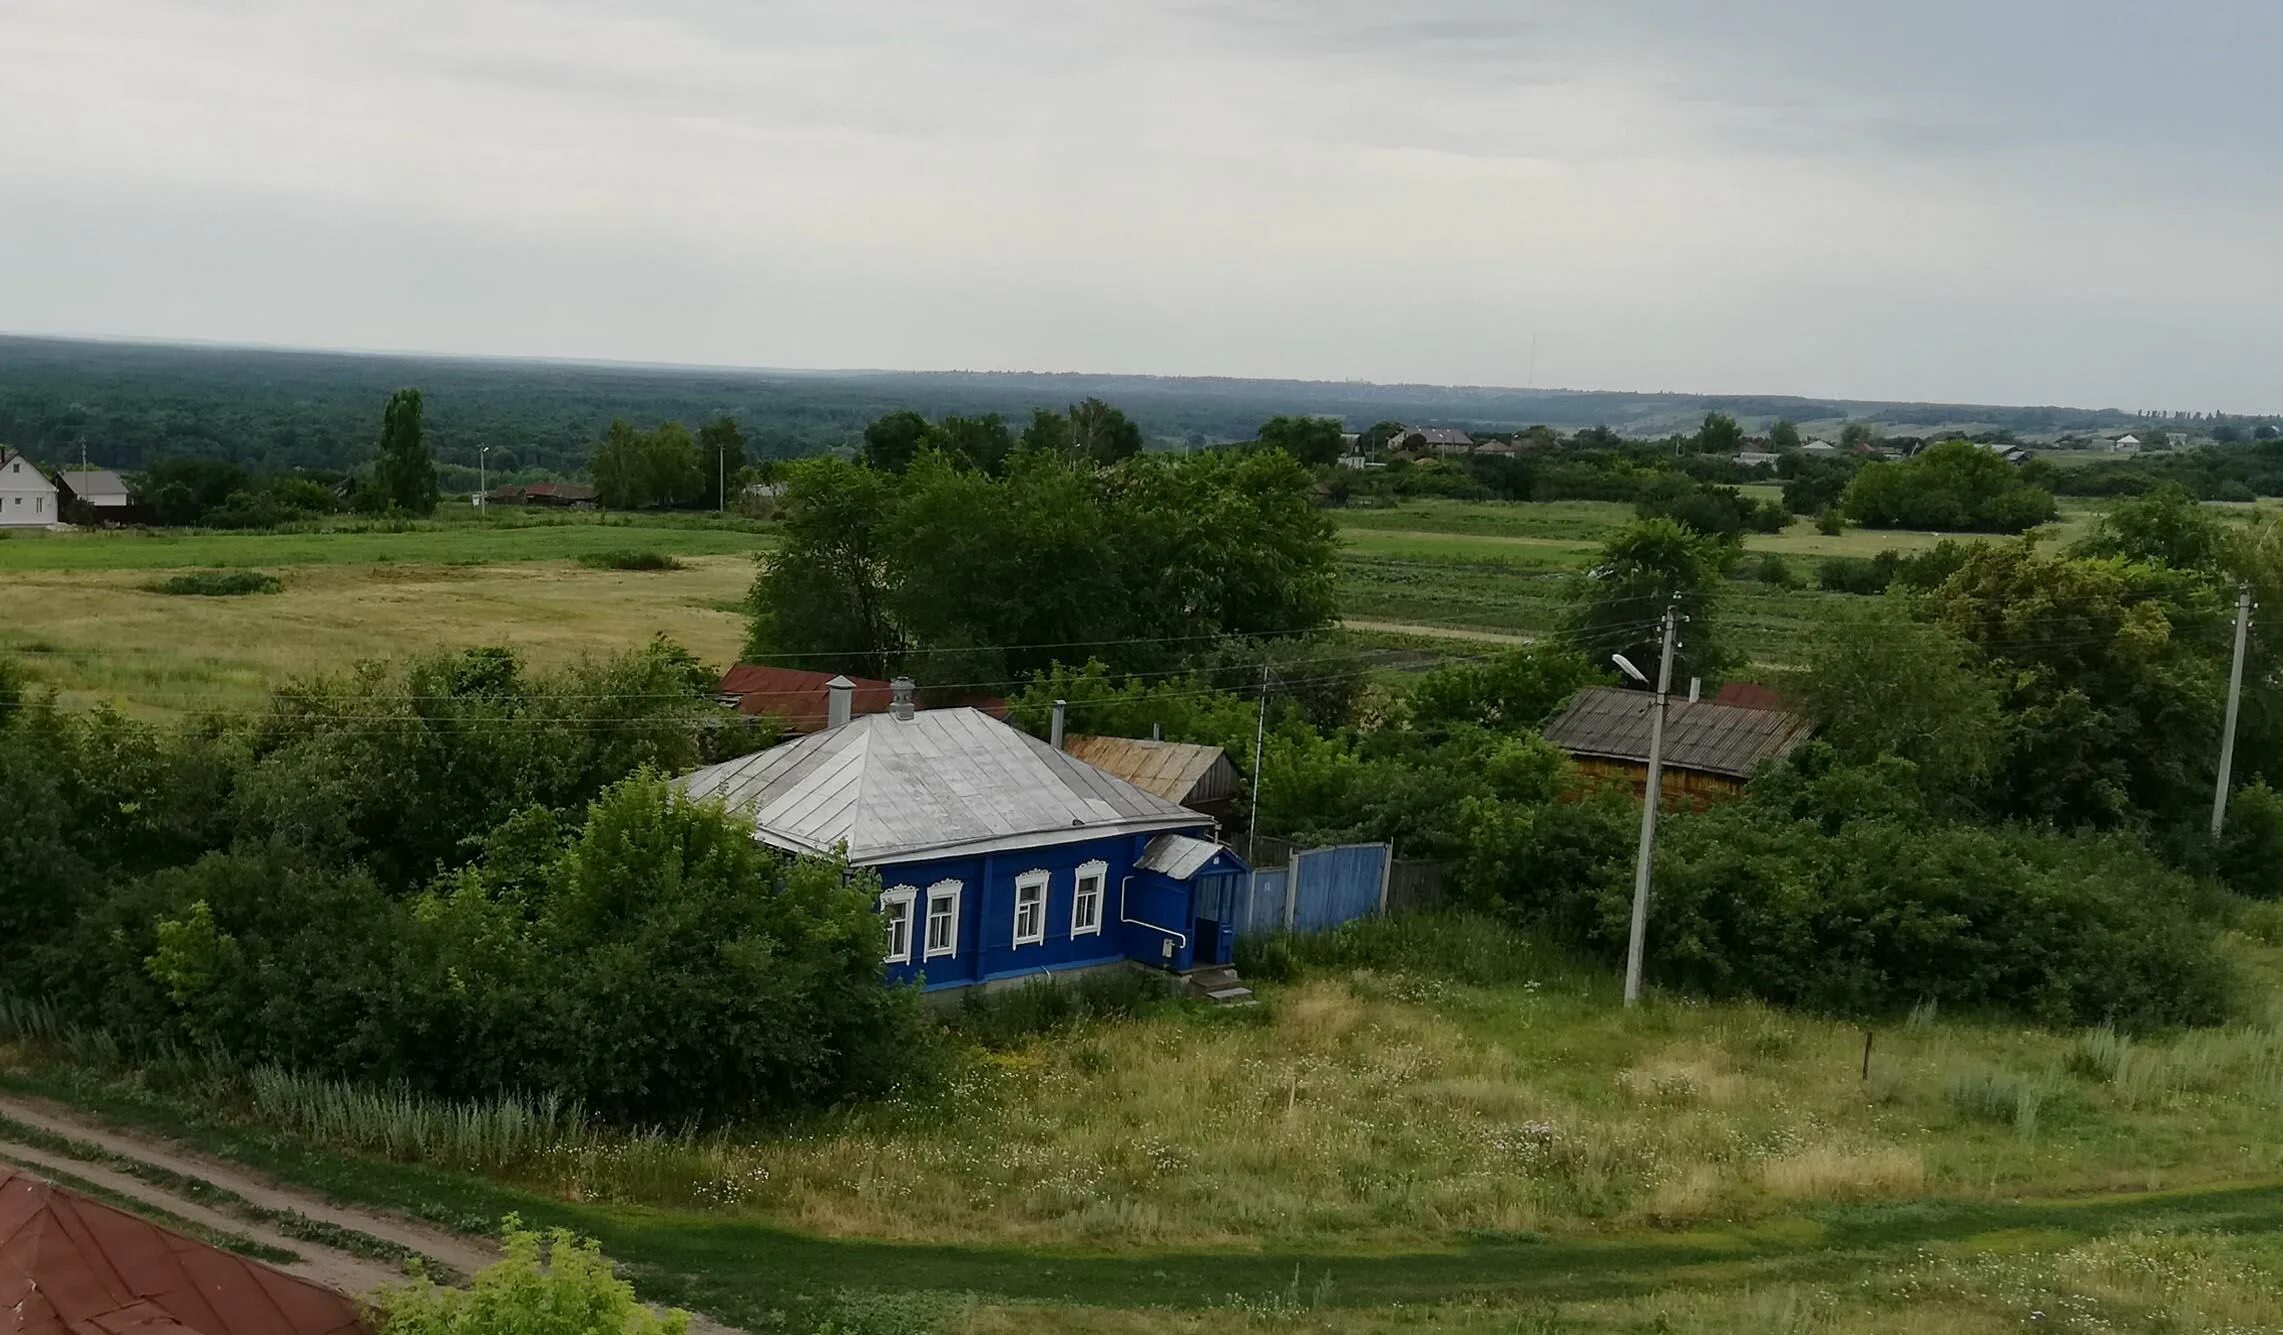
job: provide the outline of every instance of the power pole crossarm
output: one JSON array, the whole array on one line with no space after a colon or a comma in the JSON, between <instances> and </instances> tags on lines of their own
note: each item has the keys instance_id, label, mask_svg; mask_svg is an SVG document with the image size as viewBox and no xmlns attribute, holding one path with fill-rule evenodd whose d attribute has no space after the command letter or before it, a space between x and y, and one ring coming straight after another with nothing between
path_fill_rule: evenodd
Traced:
<instances>
[{"instance_id":1,"label":"power pole crossarm","mask_svg":"<svg viewBox=\"0 0 2283 1335\"><path fill-rule=\"evenodd\" d=\"M1651 719L1651 736L1624 985L1624 1005L1636 1006L1642 987L1646 925L1651 893L1653 852L1661 797L1664 736L1674 662L1678 617L1677 606L1668 604L1663 617L1660 663Z\"/></svg>"},{"instance_id":2,"label":"power pole crossarm","mask_svg":"<svg viewBox=\"0 0 2283 1335\"><path fill-rule=\"evenodd\" d=\"M2249 623L2254 606L2250 586L2244 585L2239 590L2232 664L2210 830L2212 838L2217 840L2223 833L2232 775L2232 765L2244 674Z\"/></svg>"}]
</instances>

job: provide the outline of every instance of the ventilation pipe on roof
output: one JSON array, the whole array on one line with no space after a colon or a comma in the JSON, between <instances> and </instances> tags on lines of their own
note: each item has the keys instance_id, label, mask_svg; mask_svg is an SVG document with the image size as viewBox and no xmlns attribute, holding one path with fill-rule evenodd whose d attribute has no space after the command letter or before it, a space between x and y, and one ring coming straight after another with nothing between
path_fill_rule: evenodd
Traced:
<instances>
[{"instance_id":1,"label":"ventilation pipe on roof","mask_svg":"<svg viewBox=\"0 0 2283 1335\"><path fill-rule=\"evenodd\" d=\"M916 684L909 676L900 676L891 681L891 714L898 721L908 722L914 719Z\"/></svg>"},{"instance_id":2,"label":"ventilation pipe on roof","mask_svg":"<svg viewBox=\"0 0 2283 1335\"><path fill-rule=\"evenodd\" d=\"M838 728L850 722L853 716L853 697L854 683L844 675L837 675L827 683L828 705L827 728Z\"/></svg>"},{"instance_id":3,"label":"ventilation pipe on roof","mask_svg":"<svg viewBox=\"0 0 2283 1335\"><path fill-rule=\"evenodd\" d=\"M1701 677L1691 677L1688 698L1689 703L1699 702L1701 689Z\"/></svg>"},{"instance_id":4,"label":"ventilation pipe on roof","mask_svg":"<svg viewBox=\"0 0 2283 1335\"><path fill-rule=\"evenodd\" d=\"M1162 741L1162 723L1152 723L1152 742Z\"/></svg>"},{"instance_id":5,"label":"ventilation pipe on roof","mask_svg":"<svg viewBox=\"0 0 2283 1335\"><path fill-rule=\"evenodd\" d=\"M1053 702L1049 742L1053 749L1059 751L1064 748L1067 705L1066 700L1058 699Z\"/></svg>"}]
</instances>

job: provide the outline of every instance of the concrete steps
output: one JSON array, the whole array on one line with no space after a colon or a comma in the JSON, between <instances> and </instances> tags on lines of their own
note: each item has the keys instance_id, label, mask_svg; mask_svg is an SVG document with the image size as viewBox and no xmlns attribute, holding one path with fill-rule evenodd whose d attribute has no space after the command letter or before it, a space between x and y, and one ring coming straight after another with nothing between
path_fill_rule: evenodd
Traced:
<instances>
[{"instance_id":1,"label":"concrete steps","mask_svg":"<svg viewBox=\"0 0 2283 1335\"><path fill-rule=\"evenodd\" d=\"M1244 1005L1257 1004L1251 988L1245 986L1234 968L1226 966L1216 966L1190 971L1185 980L1192 994L1212 1001L1218 1005Z\"/></svg>"}]
</instances>

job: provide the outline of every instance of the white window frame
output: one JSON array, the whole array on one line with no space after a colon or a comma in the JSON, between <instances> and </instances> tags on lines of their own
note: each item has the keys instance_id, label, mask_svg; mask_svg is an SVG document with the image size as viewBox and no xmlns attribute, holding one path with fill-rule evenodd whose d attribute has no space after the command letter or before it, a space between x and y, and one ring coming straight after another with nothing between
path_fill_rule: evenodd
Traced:
<instances>
[{"instance_id":1,"label":"white window frame","mask_svg":"<svg viewBox=\"0 0 2283 1335\"><path fill-rule=\"evenodd\" d=\"M927 890L926 909L922 930L923 960L956 957L960 925L960 905L964 885L958 880L947 879L931 885ZM936 911L938 903L947 904L951 938L946 946L939 948L934 944L932 926L937 916Z\"/></svg>"},{"instance_id":2,"label":"white window frame","mask_svg":"<svg viewBox=\"0 0 2283 1335\"><path fill-rule=\"evenodd\" d=\"M1038 945L1044 942L1048 906L1051 895L1051 874L1043 869L1034 869L1016 877L1011 936L1013 946ZM1026 934L1023 929L1025 896L1033 892L1037 895L1032 921L1032 930Z\"/></svg>"},{"instance_id":3,"label":"white window frame","mask_svg":"<svg viewBox=\"0 0 2283 1335\"><path fill-rule=\"evenodd\" d=\"M884 955L884 963L901 964L911 962L914 934L919 922L914 910L918 894L917 888L909 885L900 885L884 891L880 900L880 909L885 923L892 924L896 921L895 909L902 909L902 929L897 935L895 946Z\"/></svg>"},{"instance_id":4,"label":"white window frame","mask_svg":"<svg viewBox=\"0 0 2283 1335\"><path fill-rule=\"evenodd\" d=\"M1071 919L1071 936L1099 935L1103 931L1104 915L1109 867L1107 861L1095 860L1080 865L1075 869ZM1081 924L1080 909L1090 899L1093 909L1091 925ZM1087 888L1090 880L1092 884L1091 896Z\"/></svg>"}]
</instances>

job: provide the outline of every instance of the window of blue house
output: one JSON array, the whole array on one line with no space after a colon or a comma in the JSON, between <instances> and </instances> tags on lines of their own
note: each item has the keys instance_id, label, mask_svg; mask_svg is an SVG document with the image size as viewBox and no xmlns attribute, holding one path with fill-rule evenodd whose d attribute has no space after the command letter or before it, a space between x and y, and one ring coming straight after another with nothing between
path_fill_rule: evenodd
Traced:
<instances>
[{"instance_id":1,"label":"window of blue house","mask_svg":"<svg viewBox=\"0 0 2283 1335\"><path fill-rule=\"evenodd\" d=\"M914 886L898 886L885 891L880 899L884 931L884 961L888 963L908 963L912 956L914 906L918 892Z\"/></svg>"},{"instance_id":2,"label":"window of blue house","mask_svg":"<svg viewBox=\"0 0 2283 1335\"><path fill-rule=\"evenodd\" d=\"M1106 862L1097 860L1081 864L1076 870L1070 934L1074 937L1100 933L1102 929L1102 907L1106 889L1108 866Z\"/></svg>"},{"instance_id":3,"label":"window of blue house","mask_svg":"<svg viewBox=\"0 0 2283 1335\"><path fill-rule=\"evenodd\" d=\"M957 956L959 906L962 884L955 880L945 880L928 888L924 959Z\"/></svg>"},{"instance_id":4,"label":"window of blue house","mask_svg":"<svg viewBox=\"0 0 2283 1335\"><path fill-rule=\"evenodd\" d=\"M1014 946L1043 943L1046 905L1050 876L1046 870L1033 870L1017 878L1012 937Z\"/></svg>"}]
</instances>

